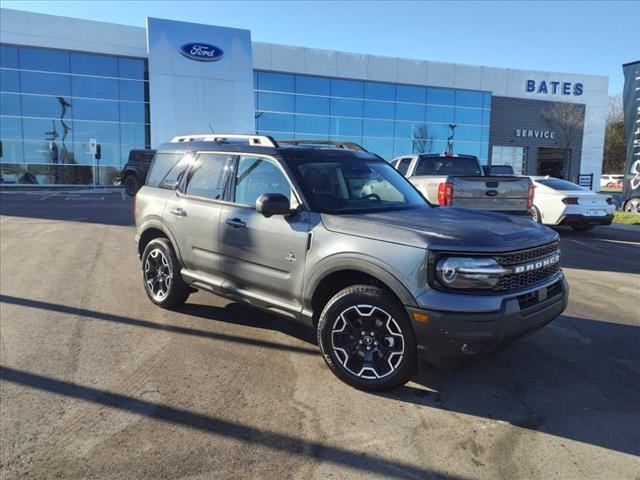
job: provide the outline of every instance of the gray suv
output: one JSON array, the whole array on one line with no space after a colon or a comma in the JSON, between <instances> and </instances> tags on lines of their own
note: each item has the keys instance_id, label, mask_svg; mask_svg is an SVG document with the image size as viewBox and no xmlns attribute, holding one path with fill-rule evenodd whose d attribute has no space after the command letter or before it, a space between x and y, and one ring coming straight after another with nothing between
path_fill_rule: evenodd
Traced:
<instances>
[{"instance_id":1,"label":"gray suv","mask_svg":"<svg viewBox=\"0 0 640 480\"><path fill-rule=\"evenodd\" d=\"M196 290L204 290L263 309L315 328L319 347L328 366L340 379L358 388L379 391L398 387L410 379L421 359L444 369L482 356L541 327L560 315L567 305L568 288L559 265L558 234L529 220L495 213L433 206L401 174L377 155L341 145L278 144L272 137L244 135L179 136L158 149L145 183L135 198L136 237L146 292L153 303L165 308L177 308Z\"/></svg>"}]
</instances>

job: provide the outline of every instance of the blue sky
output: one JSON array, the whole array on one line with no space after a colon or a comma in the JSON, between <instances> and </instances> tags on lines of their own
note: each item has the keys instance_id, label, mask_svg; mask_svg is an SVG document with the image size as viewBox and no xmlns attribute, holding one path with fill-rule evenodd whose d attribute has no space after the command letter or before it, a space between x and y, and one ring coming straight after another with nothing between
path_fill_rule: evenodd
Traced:
<instances>
[{"instance_id":1,"label":"blue sky","mask_svg":"<svg viewBox=\"0 0 640 480\"><path fill-rule=\"evenodd\" d=\"M640 2L593 1L521 2L494 1L460 2L393 2L389 1L325 2L219 2L161 1L157 2L93 1L42 2L2 0L2 7L140 26L144 25L147 16L251 29L253 40L311 47L402 57L504 67L609 75L610 79L610 94L621 93L623 84L621 64L640 59Z\"/></svg>"}]
</instances>

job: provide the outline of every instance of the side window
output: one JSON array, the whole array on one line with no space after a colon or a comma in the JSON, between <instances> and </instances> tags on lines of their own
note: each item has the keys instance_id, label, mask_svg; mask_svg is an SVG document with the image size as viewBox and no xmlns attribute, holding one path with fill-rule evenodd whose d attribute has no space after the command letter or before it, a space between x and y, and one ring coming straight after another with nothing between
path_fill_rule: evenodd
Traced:
<instances>
[{"instance_id":1,"label":"side window","mask_svg":"<svg viewBox=\"0 0 640 480\"><path fill-rule=\"evenodd\" d=\"M291 187L286 177L279 167L270 159L264 157L254 156L241 156L239 160L236 180L235 193L235 203L251 206L254 206L256 201L259 196L265 193L279 193L284 195L291 201Z\"/></svg>"},{"instance_id":2,"label":"side window","mask_svg":"<svg viewBox=\"0 0 640 480\"><path fill-rule=\"evenodd\" d=\"M157 153L154 158L147 176L146 185L152 187L158 187L163 178L166 176L169 171L178 161L183 154L183 152L170 152L168 153Z\"/></svg>"},{"instance_id":3,"label":"side window","mask_svg":"<svg viewBox=\"0 0 640 480\"><path fill-rule=\"evenodd\" d=\"M411 163L411 158L404 158L400 160L398 164L397 169L402 175L406 175L406 174Z\"/></svg>"},{"instance_id":4,"label":"side window","mask_svg":"<svg viewBox=\"0 0 640 480\"><path fill-rule=\"evenodd\" d=\"M202 154L197 157L190 172L185 191L186 195L207 198L216 200L223 197L224 190L226 166L229 156L217 154Z\"/></svg>"},{"instance_id":5,"label":"side window","mask_svg":"<svg viewBox=\"0 0 640 480\"><path fill-rule=\"evenodd\" d=\"M189 166L194 157L190 153L185 155L171 168L162 181L159 185L160 188L170 189L174 189L176 184L181 178Z\"/></svg>"}]
</instances>

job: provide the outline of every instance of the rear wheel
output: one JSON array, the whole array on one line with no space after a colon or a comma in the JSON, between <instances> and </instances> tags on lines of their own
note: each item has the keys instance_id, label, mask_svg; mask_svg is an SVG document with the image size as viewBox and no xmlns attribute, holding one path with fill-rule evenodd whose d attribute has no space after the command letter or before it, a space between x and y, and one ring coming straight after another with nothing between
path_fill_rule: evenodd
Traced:
<instances>
[{"instance_id":1,"label":"rear wheel","mask_svg":"<svg viewBox=\"0 0 640 480\"><path fill-rule=\"evenodd\" d=\"M124 184L126 193L130 196L134 196L141 187L141 184L138 179L134 174L129 174L125 177Z\"/></svg>"},{"instance_id":2,"label":"rear wheel","mask_svg":"<svg viewBox=\"0 0 640 480\"><path fill-rule=\"evenodd\" d=\"M143 252L142 259L143 280L146 293L153 303L164 308L174 308L183 304L189 296L190 290L183 282L180 273L180 264L168 239L164 238L157 238L150 241Z\"/></svg>"},{"instance_id":3,"label":"rear wheel","mask_svg":"<svg viewBox=\"0 0 640 480\"><path fill-rule=\"evenodd\" d=\"M625 204L625 211L636 215L640 215L640 198L634 198L630 200Z\"/></svg>"},{"instance_id":4,"label":"rear wheel","mask_svg":"<svg viewBox=\"0 0 640 480\"><path fill-rule=\"evenodd\" d=\"M417 360L415 336L406 312L400 303L390 294L384 290L373 286L357 285L345 289L336 294L326 305L321 314L318 325L318 341L325 361L336 376L348 384L360 389L374 391L384 391L399 387L407 382L416 370Z\"/></svg>"},{"instance_id":5,"label":"rear wheel","mask_svg":"<svg viewBox=\"0 0 640 480\"><path fill-rule=\"evenodd\" d=\"M579 224L571 224L571 227L574 231L579 232L587 232L592 230L595 226L596 225L581 223L577 223Z\"/></svg>"},{"instance_id":6,"label":"rear wheel","mask_svg":"<svg viewBox=\"0 0 640 480\"><path fill-rule=\"evenodd\" d=\"M542 223L542 220L540 212L537 207L533 206L532 205L531 214L531 220L532 220L538 223Z\"/></svg>"}]
</instances>

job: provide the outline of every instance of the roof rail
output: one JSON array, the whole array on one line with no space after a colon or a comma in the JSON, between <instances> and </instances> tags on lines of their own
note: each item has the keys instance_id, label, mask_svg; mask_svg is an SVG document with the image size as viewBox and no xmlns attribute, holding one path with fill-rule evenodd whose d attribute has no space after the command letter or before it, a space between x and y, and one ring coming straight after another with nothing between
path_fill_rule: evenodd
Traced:
<instances>
[{"instance_id":1,"label":"roof rail","mask_svg":"<svg viewBox=\"0 0 640 480\"><path fill-rule=\"evenodd\" d=\"M345 149L358 151L365 152L369 152L358 144L351 142L347 142L328 140L307 140L302 139L298 140L280 140L279 144L297 145L320 146L333 147L339 149Z\"/></svg>"},{"instance_id":2,"label":"roof rail","mask_svg":"<svg viewBox=\"0 0 640 480\"><path fill-rule=\"evenodd\" d=\"M191 135L177 136L172 139L170 143L187 142L193 142L197 141L204 142L225 142L229 140L236 140L241 139L247 141L249 145L256 146L263 146L277 148L278 144L272 137L260 135L240 134L203 134L199 135Z\"/></svg>"}]
</instances>

